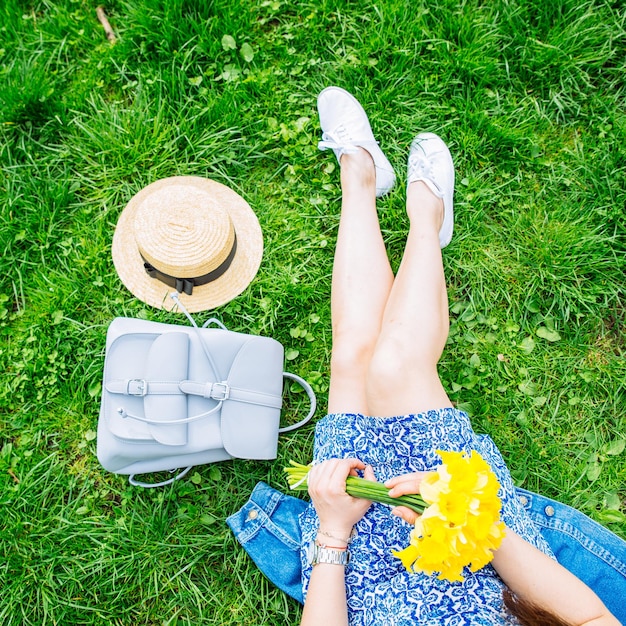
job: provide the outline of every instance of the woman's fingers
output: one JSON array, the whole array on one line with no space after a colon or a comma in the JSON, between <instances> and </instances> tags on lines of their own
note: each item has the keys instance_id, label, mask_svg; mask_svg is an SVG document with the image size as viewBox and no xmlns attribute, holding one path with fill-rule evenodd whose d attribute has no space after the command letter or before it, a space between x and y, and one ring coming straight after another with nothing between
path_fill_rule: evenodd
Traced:
<instances>
[{"instance_id":1,"label":"woman's fingers","mask_svg":"<svg viewBox=\"0 0 626 626\"><path fill-rule=\"evenodd\" d=\"M308 478L309 490L319 488L326 490L334 494L338 494L345 493L345 481L348 476L356 471L365 469L365 464L357 458L350 458L348 459L330 459L319 464L314 465L310 471Z\"/></svg>"},{"instance_id":2,"label":"woman's fingers","mask_svg":"<svg viewBox=\"0 0 626 626\"><path fill-rule=\"evenodd\" d=\"M371 504L368 500L353 497L346 493L346 480L349 475L361 470L373 477L372 469L367 470L365 464L357 459L331 459L314 466L310 471L308 481L310 495L320 521L320 527L327 530L340 531L347 536L356 522L363 516Z\"/></svg>"},{"instance_id":3,"label":"woman's fingers","mask_svg":"<svg viewBox=\"0 0 626 626\"><path fill-rule=\"evenodd\" d=\"M403 495L415 494L419 493L419 487L422 480L429 472L415 472L395 477L386 482L385 485L390 490L389 495L392 497L397 497Z\"/></svg>"},{"instance_id":4,"label":"woman's fingers","mask_svg":"<svg viewBox=\"0 0 626 626\"><path fill-rule=\"evenodd\" d=\"M416 520L419 516L416 512L409 508L402 506L392 508L391 513L401 518L405 521L414 526Z\"/></svg>"},{"instance_id":5,"label":"woman's fingers","mask_svg":"<svg viewBox=\"0 0 626 626\"><path fill-rule=\"evenodd\" d=\"M363 473L363 477L368 480L375 481L377 480L374 473L373 469L371 465L366 465L366 466Z\"/></svg>"}]
</instances>

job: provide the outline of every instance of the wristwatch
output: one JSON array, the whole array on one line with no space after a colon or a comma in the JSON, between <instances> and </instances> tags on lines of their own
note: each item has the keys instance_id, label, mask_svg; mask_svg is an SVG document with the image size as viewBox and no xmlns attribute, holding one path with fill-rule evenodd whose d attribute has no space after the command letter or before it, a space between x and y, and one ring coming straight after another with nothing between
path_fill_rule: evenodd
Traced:
<instances>
[{"instance_id":1,"label":"wristwatch","mask_svg":"<svg viewBox=\"0 0 626 626\"><path fill-rule=\"evenodd\" d=\"M307 557L308 563L314 566L320 563L339 565L346 566L350 559L350 554L348 549L343 550L327 547L323 545L318 545L315 541L311 541L308 546L307 551Z\"/></svg>"}]
</instances>

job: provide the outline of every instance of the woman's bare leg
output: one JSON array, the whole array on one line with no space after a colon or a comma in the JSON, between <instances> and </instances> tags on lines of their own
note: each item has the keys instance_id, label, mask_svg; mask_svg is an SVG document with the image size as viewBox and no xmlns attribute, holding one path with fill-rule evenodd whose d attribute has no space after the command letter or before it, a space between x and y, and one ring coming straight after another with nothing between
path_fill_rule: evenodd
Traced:
<instances>
[{"instance_id":1,"label":"woman's bare leg","mask_svg":"<svg viewBox=\"0 0 626 626\"><path fill-rule=\"evenodd\" d=\"M372 415L387 416L420 412L452 405L439 379L437 365L446 342L449 328L448 303L439 238L439 232L443 217L443 199L437 198L424 182L412 182L407 190L407 210L410 221L410 229L404 255L385 308L381 332L371 361L367 379L367 403Z\"/></svg>"},{"instance_id":2,"label":"woman's bare leg","mask_svg":"<svg viewBox=\"0 0 626 626\"><path fill-rule=\"evenodd\" d=\"M379 335L385 307L393 282L393 276L380 229L376 206L376 180L374 163L369 153L360 147L357 152L341 155L342 208L333 268L331 302L333 340L328 413L353 412L370 413L366 395L366 374Z\"/></svg>"}]
</instances>

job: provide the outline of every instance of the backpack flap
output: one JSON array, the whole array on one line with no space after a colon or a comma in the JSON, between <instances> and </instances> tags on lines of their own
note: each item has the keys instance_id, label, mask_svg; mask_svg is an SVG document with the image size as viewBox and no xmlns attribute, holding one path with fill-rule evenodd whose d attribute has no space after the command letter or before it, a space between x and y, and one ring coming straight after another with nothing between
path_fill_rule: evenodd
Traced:
<instances>
[{"instance_id":1,"label":"backpack flap","mask_svg":"<svg viewBox=\"0 0 626 626\"><path fill-rule=\"evenodd\" d=\"M144 397L144 410L146 419L150 420L148 425L151 434L156 441L165 445L174 446L181 446L187 443L188 424L159 424L160 420L170 422L178 419L182 420L188 418L187 396L180 391L178 384L183 380L187 378L189 361L189 334L181 332L168 332L157 338L152 345L148 355L145 378L148 386L147 393ZM151 381L166 381L161 394L156 384Z\"/></svg>"},{"instance_id":2,"label":"backpack flap","mask_svg":"<svg viewBox=\"0 0 626 626\"><path fill-rule=\"evenodd\" d=\"M278 432L282 402L283 368L283 346L278 342L268 337L248 336L233 361L228 375L229 399L224 402L221 413L221 429L224 448L233 457L249 459L274 459L277 455Z\"/></svg>"},{"instance_id":3,"label":"backpack flap","mask_svg":"<svg viewBox=\"0 0 626 626\"><path fill-rule=\"evenodd\" d=\"M187 424L161 424L157 422L183 420L187 418L187 397L179 388L180 382L187 378L189 358L189 336L184 332L167 332L162 334L144 333L129 333L118 336L109 346L105 366L103 413L112 434L117 438L130 441L155 442L170 446L181 446L187 443Z\"/></svg>"}]
</instances>

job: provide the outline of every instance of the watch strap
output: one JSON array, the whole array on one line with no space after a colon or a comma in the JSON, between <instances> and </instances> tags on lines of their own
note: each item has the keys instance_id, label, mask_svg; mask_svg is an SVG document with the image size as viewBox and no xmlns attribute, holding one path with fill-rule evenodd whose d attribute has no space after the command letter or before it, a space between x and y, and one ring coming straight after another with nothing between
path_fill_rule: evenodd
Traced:
<instances>
[{"instance_id":1,"label":"watch strap","mask_svg":"<svg viewBox=\"0 0 626 626\"><path fill-rule=\"evenodd\" d=\"M314 566L321 563L346 566L350 559L350 554L348 549L340 549L328 547L324 545L320 545L314 544L312 547L312 555L311 564Z\"/></svg>"}]
</instances>

